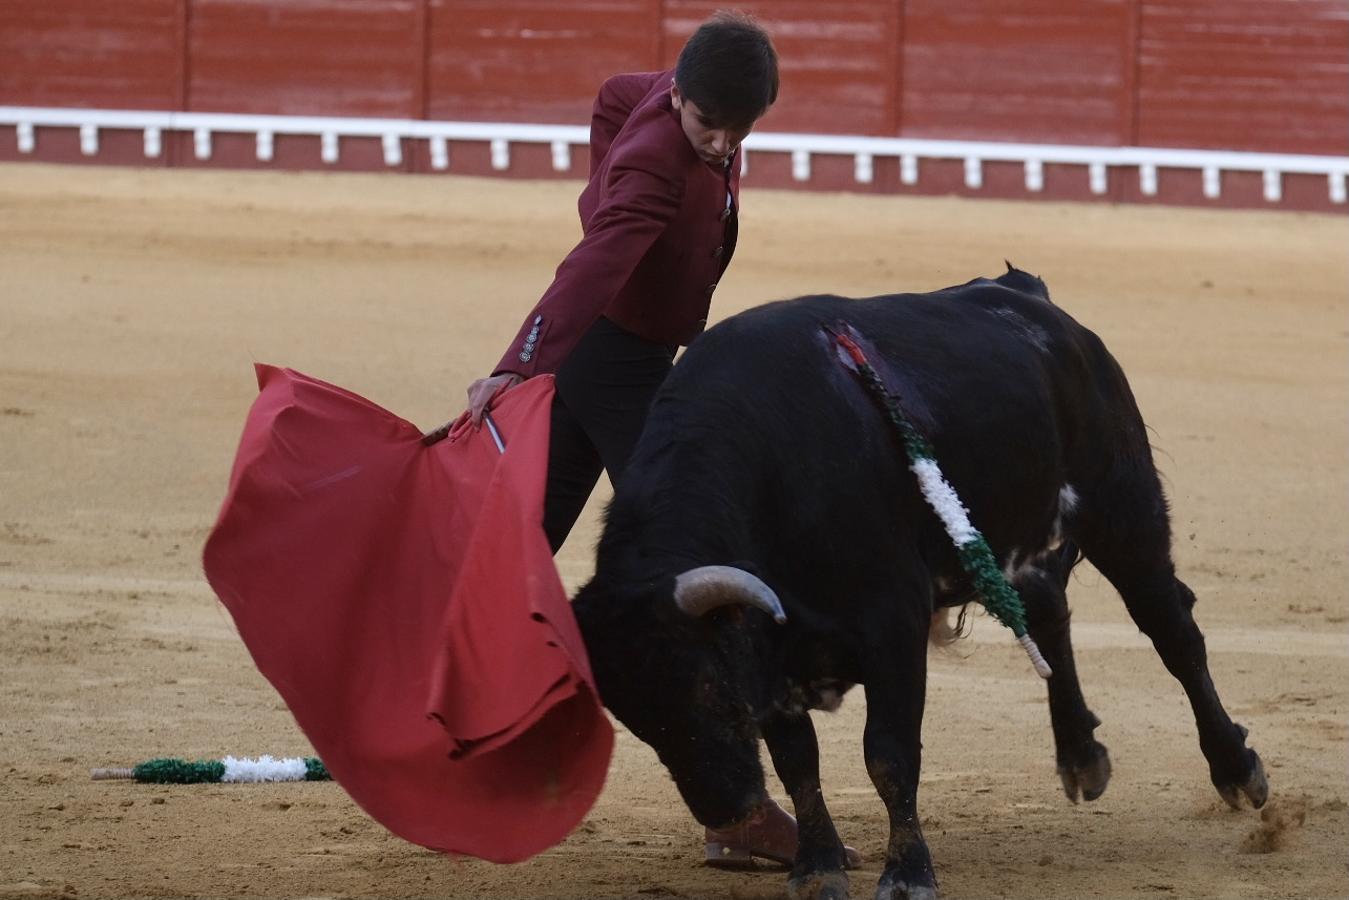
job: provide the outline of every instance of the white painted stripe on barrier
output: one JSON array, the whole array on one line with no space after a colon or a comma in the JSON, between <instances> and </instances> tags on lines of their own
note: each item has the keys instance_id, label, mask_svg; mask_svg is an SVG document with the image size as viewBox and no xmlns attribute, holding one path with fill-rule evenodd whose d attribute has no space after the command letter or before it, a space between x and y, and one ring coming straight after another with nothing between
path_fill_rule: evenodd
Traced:
<instances>
[{"instance_id":1,"label":"white painted stripe on barrier","mask_svg":"<svg viewBox=\"0 0 1349 900\"><path fill-rule=\"evenodd\" d=\"M791 150L791 158L792 176L794 180L803 182L809 180L811 176L811 163L810 154L807 150Z\"/></svg>"},{"instance_id":2,"label":"white painted stripe on barrier","mask_svg":"<svg viewBox=\"0 0 1349 900\"><path fill-rule=\"evenodd\" d=\"M1269 202L1279 202L1282 198L1282 179L1281 174L1278 170L1268 169L1263 174L1263 191L1264 199Z\"/></svg>"},{"instance_id":3,"label":"white painted stripe on barrier","mask_svg":"<svg viewBox=\"0 0 1349 900\"><path fill-rule=\"evenodd\" d=\"M1136 167L1148 163L1159 166L1198 169L1208 166L1237 171L1261 171L1267 168L1276 168L1284 172L1323 174L1334 171L1349 172L1349 157L1269 154L1251 152L1135 147L1119 147L949 141L858 136L763 134L756 133L747 138L746 145L752 149L785 152L798 149L815 154L851 154L869 152L876 156L902 156L906 154L929 159L961 159L976 157L985 161L1022 162L1031 157L1045 162L1088 165L1095 161L1110 166Z\"/></svg>"},{"instance_id":4,"label":"white painted stripe on barrier","mask_svg":"<svg viewBox=\"0 0 1349 900\"><path fill-rule=\"evenodd\" d=\"M905 185L915 185L918 181L918 159L916 155L911 153L901 154L900 160L901 162L901 183Z\"/></svg>"},{"instance_id":5,"label":"white painted stripe on barrier","mask_svg":"<svg viewBox=\"0 0 1349 900\"><path fill-rule=\"evenodd\" d=\"M1027 159L1024 164L1025 172L1025 186L1028 191L1035 192L1043 191L1044 183L1043 163L1037 159Z\"/></svg>"},{"instance_id":6,"label":"white painted stripe on barrier","mask_svg":"<svg viewBox=\"0 0 1349 900\"><path fill-rule=\"evenodd\" d=\"M395 134L386 134L381 138L384 160L386 165L392 167L402 164L402 153L401 138Z\"/></svg>"},{"instance_id":7,"label":"white painted stripe on barrier","mask_svg":"<svg viewBox=\"0 0 1349 900\"><path fill-rule=\"evenodd\" d=\"M434 169L441 171L448 169L450 161L447 140L443 137L437 136L430 138L429 143L431 162Z\"/></svg>"},{"instance_id":8,"label":"white painted stripe on barrier","mask_svg":"<svg viewBox=\"0 0 1349 900\"><path fill-rule=\"evenodd\" d=\"M552 165L554 170L559 172L568 171L571 167L571 159L570 146L566 141L554 140L551 144Z\"/></svg>"},{"instance_id":9,"label":"white painted stripe on barrier","mask_svg":"<svg viewBox=\"0 0 1349 900\"><path fill-rule=\"evenodd\" d=\"M99 145L98 126L87 122L79 127L80 145L81 154L88 156L93 156L98 153Z\"/></svg>"},{"instance_id":10,"label":"white painted stripe on barrier","mask_svg":"<svg viewBox=\"0 0 1349 900\"><path fill-rule=\"evenodd\" d=\"M1157 167L1149 163L1139 165L1139 177L1140 191L1146 196L1155 196L1158 191L1158 180Z\"/></svg>"},{"instance_id":11,"label":"white painted stripe on barrier","mask_svg":"<svg viewBox=\"0 0 1349 900\"><path fill-rule=\"evenodd\" d=\"M259 131L256 136L256 145L255 154L257 159L261 161L271 161L274 157L275 148L274 145L274 134L270 131Z\"/></svg>"},{"instance_id":12,"label":"white painted stripe on barrier","mask_svg":"<svg viewBox=\"0 0 1349 900\"><path fill-rule=\"evenodd\" d=\"M1213 199L1218 198L1221 193L1221 170L1215 165L1207 165L1202 168L1202 177L1203 193L1206 198Z\"/></svg>"},{"instance_id":13,"label":"white painted stripe on barrier","mask_svg":"<svg viewBox=\"0 0 1349 900\"><path fill-rule=\"evenodd\" d=\"M1108 176L1106 163L1098 161L1089 164L1089 181L1090 189L1093 194L1100 195L1107 193L1108 187Z\"/></svg>"},{"instance_id":14,"label":"white painted stripe on barrier","mask_svg":"<svg viewBox=\"0 0 1349 900\"><path fill-rule=\"evenodd\" d=\"M854 165L854 178L859 183L869 184L873 182L874 178L874 159L872 155L868 153L859 153L855 156Z\"/></svg>"},{"instance_id":15,"label":"white painted stripe on barrier","mask_svg":"<svg viewBox=\"0 0 1349 900\"><path fill-rule=\"evenodd\" d=\"M151 126L144 129L143 146L144 155L148 158L154 158L159 156L162 150L162 133L160 128Z\"/></svg>"},{"instance_id":16,"label":"white painted stripe on barrier","mask_svg":"<svg viewBox=\"0 0 1349 900\"><path fill-rule=\"evenodd\" d=\"M967 157L964 162L964 182L966 187L972 189L978 189L982 187L983 183L983 176L982 161L977 157Z\"/></svg>"},{"instance_id":17,"label":"white painted stripe on barrier","mask_svg":"<svg viewBox=\"0 0 1349 900\"><path fill-rule=\"evenodd\" d=\"M1201 170L1207 197L1219 196L1223 171L1276 172L1281 174L1316 174L1328 176L1328 192L1333 203L1347 202L1342 186L1349 171L1349 157L1164 148L1092 146L951 141L855 135L755 133L744 144L749 150L792 153L794 174L799 170L797 160L815 154L861 156L876 158L899 158L902 184L917 184L919 159L946 159L967 161L1011 162L1140 168L1140 187L1146 195L1158 167ZM35 147L34 127L141 129L196 132L200 148L202 133L228 133L315 135L334 146L339 136L430 140L433 168L448 168L448 154L436 150L448 141L491 141L494 168L509 168L509 143L588 144L589 130L584 126L481 122L439 122L405 119L246 115L242 114L0 106L0 125L16 125L20 153L31 153Z\"/></svg>"},{"instance_id":18,"label":"white painted stripe on barrier","mask_svg":"<svg viewBox=\"0 0 1349 900\"><path fill-rule=\"evenodd\" d=\"M210 158L212 154L212 134L209 129L200 127L195 129L193 133L194 157L200 160L205 160Z\"/></svg>"},{"instance_id":19,"label":"white painted stripe on barrier","mask_svg":"<svg viewBox=\"0 0 1349 900\"><path fill-rule=\"evenodd\" d=\"M340 154L339 133L335 130L320 132L321 159L325 164L335 164L340 160Z\"/></svg>"}]
</instances>

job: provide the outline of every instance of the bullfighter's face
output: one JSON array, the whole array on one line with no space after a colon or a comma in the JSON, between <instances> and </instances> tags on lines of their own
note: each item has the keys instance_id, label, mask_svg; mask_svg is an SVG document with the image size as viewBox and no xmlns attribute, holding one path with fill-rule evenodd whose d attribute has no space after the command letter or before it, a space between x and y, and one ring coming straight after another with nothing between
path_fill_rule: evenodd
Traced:
<instances>
[{"instance_id":1,"label":"bullfighter's face","mask_svg":"<svg viewBox=\"0 0 1349 900\"><path fill-rule=\"evenodd\" d=\"M722 827L742 819L766 797L759 755L757 729L749 708L708 638L709 625L673 610L668 591L655 591L652 596L617 596L591 583L578 594L573 606L584 637L599 693L605 705L633 734L655 750L696 819L707 827Z\"/></svg>"},{"instance_id":2,"label":"bullfighter's face","mask_svg":"<svg viewBox=\"0 0 1349 900\"><path fill-rule=\"evenodd\" d=\"M752 131L754 123L729 123L716 121L709 116L691 100L681 94L677 85L671 84L672 107L680 114L681 126L693 149L704 162L716 166L724 166L734 151Z\"/></svg>"}]
</instances>

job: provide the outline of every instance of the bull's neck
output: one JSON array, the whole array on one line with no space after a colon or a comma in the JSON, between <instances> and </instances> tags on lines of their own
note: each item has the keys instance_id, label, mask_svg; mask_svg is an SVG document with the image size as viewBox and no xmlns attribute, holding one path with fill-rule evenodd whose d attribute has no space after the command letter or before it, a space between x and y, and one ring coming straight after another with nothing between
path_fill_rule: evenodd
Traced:
<instances>
[{"instance_id":1,"label":"bull's neck","mask_svg":"<svg viewBox=\"0 0 1349 900\"><path fill-rule=\"evenodd\" d=\"M676 574L689 568L712 564L727 564L756 557L753 533L746 519L746 510L754 509L754 499L744 483L706 467L667 465L665 473L646 471L626 476L611 506L599 553L601 565L607 556L620 566L634 565L648 572L657 567L665 574Z\"/></svg>"}]
</instances>

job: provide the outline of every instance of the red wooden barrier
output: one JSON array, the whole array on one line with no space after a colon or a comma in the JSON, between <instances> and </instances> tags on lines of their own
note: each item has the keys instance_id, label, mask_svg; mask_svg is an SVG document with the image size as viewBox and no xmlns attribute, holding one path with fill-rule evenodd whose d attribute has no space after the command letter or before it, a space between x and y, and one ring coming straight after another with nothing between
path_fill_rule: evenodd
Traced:
<instances>
[{"instance_id":1,"label":"red wooden barrier","mask_svg":"<svg viewBox=\"0 0 1349 900\"><path fill-rule=\"evenodd\" d=\"M1211 147L1307 154L1345 154L1349 147L1349 5L1341 0L1298 0L1289 3L1260 0L1147 0L1142 9L1138 55L1138 128L1133 143L1152 146Z\"/></svg>"},{"instance_id":2,"label":"red wooden barrier","mask_svg":"<svg viewBox=\"0 0 1349 900\"><path fill-rule=\"evenodd\" d=\"M908 0L906 8L903 66L903 132L908 136L958 139L1100 145L1130 144L1128 130L1131 3L1126 0L1077 3L1047 1L994 4L973 0Z\"/></svg>"},{"instance_id":3,"label":"red wooden barrier","mask_svg":"<svg viewBox=\"0 0 1349 900\"><path fill-rule=\"evenodd\" d=\"M742 0L773 34L782 58L782 98L760 127L765 131L1117 146L1187 147L1323 155L1349 155L1349 6L1341 0L831 0ZM0 5L0 106L78 107L444 120L584 124L598 83L613 72L669 67L687 35L723 2L697 0L118 0L48 0ZM136 133L101 132L96 155L81 153L78 136L64 129L40 129L33 153L18 152L14 127L0 127L0 158L184 165L324 167L317 138L278 135L271 159L260 161L251 135L216 135L210 160L197 160L188 134L165 134L165 153L147 159ZM901 187L893 160L880 160L870 186L855 182L847 158L816 157L810 187L1028 197L1019 165L986 164L982 188L967 189L959 162L924 161L918 186ZM1266 206L1259 174L1227 173L1221 199L1204 198L1197 172L1159 172L1157 195L1147 198L1126 171L1111 170L1106 199ZM1324 176L1288 176L1280 206L1344 210L1328 198ZM1094 197L1081 167L1046 167L1042 197ZM338 167L389 169L377 138L344 138ZM553 176L546 147L513 147L511 176ZM491 173L486 146L455 145L451 172ZM787 159L758 155L751 184L792 184ZM431 171L426 142L407 140L395 169Z\"/></svg>"},{"instance_id":4,"label":"red wooden barrier","mask_svg":"<svg viewBox=\"0 0 1349 900\"><path fill-rule=\"evenodd\" d=\"M379 117L421 117L414 98L421 54L416 40L422 0L248 0L190 0L188 24L190 66L185 109L197 111Z\"/></svg>"},{"instance_id":5,"label":"red wooden barrier","mask_svg":"<svg viewBox=\"0 0 1349 900\"><path fill-rule=\"evenodd\" d=\"M603 79L618 72L654 70L660 55L660 0L578 0L563 3L546 0L429 0L426 118L437 120L506 121L548 124L588 124L594 95Z\"/></svg>"},{"instance_id":6,"label":"red wooden barrier","mask_svg":"<svg viewBox=\"0 0 1349 900\"><path fill-rule=\"evenodd\" d=\"M179 64L179 0L48 0L44 2L13 2L0 4L0 105L52 107L79 106L110 108L170 109L178 107L183 76Z\"/></svg>"}]
</instances>

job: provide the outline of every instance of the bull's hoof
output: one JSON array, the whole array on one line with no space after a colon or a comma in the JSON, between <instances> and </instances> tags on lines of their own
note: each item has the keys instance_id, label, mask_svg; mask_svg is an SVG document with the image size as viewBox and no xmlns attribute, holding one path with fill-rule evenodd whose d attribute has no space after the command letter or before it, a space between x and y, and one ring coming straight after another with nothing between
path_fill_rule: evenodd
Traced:
<instances>
[{"instance_id":1,"label":"bull's hoof","mask_svg":"<svg viewBox=\"0 0 1349 900\"><path fill-rule=\"evenodd\" d=\"M787 893L789 900L849 900L849 881L847 875L841 872L817 872L791 878L788 882Z\"/></svg>"},{"instance_id":2,"label":"bull's hoof","mask_svg":"<svg viewBox=\"0 0 1349 900\"><path fill-rule=\"evenodd\" d=\"M1253 808L1258 809L1264 806L1268 798L1269 789L1262 761L1254 750L1247 749L1252 766L1244 782L1220 784L1215 781L1218 792L1232 809L1238 810L1242 809L1241 796L1245 796Z\"/></svg>"},{"instance_id":3,"label":"bull's hoof","mask_svg":"<svg viewBox=\"0 0 1349 900\"><path fill-rule=\"evenodd\" d=\"M1079 759L1069 764L1060 763L1058 770L1065 794L1070 801L1075 804L1084 799L1089 802L1098 799L1104 792L1110 779L1112 770L1109 755L1105 746L1093 740L1089 744Z\"/></svg>"},{"instance_id":4,"label":"bull's hoof","mask_svg":"<svg viewBox=\"0 0 1349 900\"><path fill-rule=\"evenodd\" d=\"M898 878L887 872L880 878L875 895L875 900L937 900L937 894L935 885L929 884L910 884Z\"/></svg>"}]
</instances>

